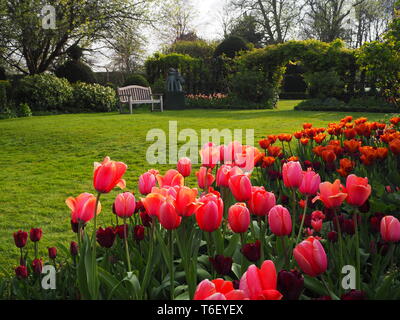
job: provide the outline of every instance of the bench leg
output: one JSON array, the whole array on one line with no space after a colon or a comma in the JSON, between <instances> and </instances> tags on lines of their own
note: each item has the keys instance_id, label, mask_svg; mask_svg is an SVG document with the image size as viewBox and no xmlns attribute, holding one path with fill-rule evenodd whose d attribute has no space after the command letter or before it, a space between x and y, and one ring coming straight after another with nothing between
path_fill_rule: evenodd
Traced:
<instances>
[{"instance_id":1,"label":"bench leg","mask_svg":"<svg viewBox=\"0 0 400 320\"><path fill-rule=\"evenodd\" d=\"M161 112L163 112L163 96L162 98L161 96L160 101Z\"/></svg>"},{"instance_id":2,"label":"bench leg","mask_svg":"<svg viewBox=\"0 0 400 320\"><path fill-rule=\"evenodd\" d=\"M132 103L132 99L133 98L129 97L129 104L130 114L133 114Z\"/></svg>"}]
</instances>

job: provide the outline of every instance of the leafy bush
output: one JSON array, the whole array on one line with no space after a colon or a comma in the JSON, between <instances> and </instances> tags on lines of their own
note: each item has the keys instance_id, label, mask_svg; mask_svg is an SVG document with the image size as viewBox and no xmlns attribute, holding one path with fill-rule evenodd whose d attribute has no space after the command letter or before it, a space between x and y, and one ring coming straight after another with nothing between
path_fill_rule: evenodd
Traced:
<instances>
[{"instance_id":1,"label":"leafy bush","mask_svg":"<svg viewBox=\"0 0 400 320\"><path fill-rule=\"evenodd\" d=\"M195 41L178 41L174 43L168 48L164 51L169 54L171 53L175 53L192 56L190 57L205 59L212 58L216 47L214 43L211 44L205 41L201 40Z\"/></svg>"},{"instance_id":2,"label":"leafy bush","mask_svg":"<svg viewBox=\"0 0 400 320\"><path fill-rule=\"evenodd\" d=\"M158 94L165 94L166 92L166 80L162 79L164 78L159 78L159 79L155 81L153 85L151 86L152 90L153 93Z\"/></svg>"},{"instance_id":3,"label":"leafy bush","mask_svg":"<svg viewBox=\"0 0 400 320\"><path fill-rule=\"evenodd\" d=\"M86 64L80 61L70 60L56 69L55 74L60 78L66 78L69 82L74 83L78 82L95 83L96 81L95 75L90 67Z\"/></svg>"},{"instance_id":4,"label":"leafy bush","mask_svg":"<svg viewBox=\"0 0 400 320\"><path fill-rule=\"evenodd\" d=\"M125 81L124 86L128 86L135 85L145 87L150 87L150 85L148 81L143 75L137 74L132 74L128 76Z\"/></svg>"},{"instance_id":5,"label":"leafy bush","mask_svg":"<svg viewBox=\"0 0 400 320\"><path fill-rule=\"evenodd\" d=\"M20 80L17 86L15 94L16 104L26 103L31 107L32 111L53 111L51 110L65 111L68 107L72 99L73 89L68 80L60 78L50 74L40 74L38 75L28 76Z\"/></svg>"},{"instance_id":6,"label":"leafy bush","mask_svg":"<svg viewBox=\"0 0 400 320\"><path fill-rule=\"evenodd\" d=\"M319 72L309 72L304 75L304 79L308 86L308 92L312 98L324 99L330 97L340 97L344 92L344 84L340 77L336 71L323 71Z\"/></svg>"},{"instance_id":7,"label":"leafy bush","mask_svg":"<svg viewBox=\"0 0 400 320\"><path fill-rule=\"evenodd\" d=\"M20 103L16 109L16 115L19 117L30 117L32 116L32 112L28 104L26 103Z\"/></svg>"},{"instance_id":8,"label":"leafy bush","mask_svg":"<svg viewBox=\"0 0 400 320\"><path fill-rule=\"evenodd\" d=\"M227 57L231 58L234 58L238 52L242 51L246 51L248 48L245 41L241 38L237 36L230 36L218 45L214 53L214 57L218 57L223 55L224 53Z\"/></svg>"},{"instance_id":9,"label":"leafy bush","mask_svg":"<svg viewBox=\"0 0 400 320\"><path fill-rule=\"evenodd\" d=\"M109 87L105 87L98 84L90 84L79 82L73 85L73 95L74 111L81 112L89 111L102 112L108 112L114 110L116 106L117 100L117 96L115 90Z\"/></svg>"}]
</instances>

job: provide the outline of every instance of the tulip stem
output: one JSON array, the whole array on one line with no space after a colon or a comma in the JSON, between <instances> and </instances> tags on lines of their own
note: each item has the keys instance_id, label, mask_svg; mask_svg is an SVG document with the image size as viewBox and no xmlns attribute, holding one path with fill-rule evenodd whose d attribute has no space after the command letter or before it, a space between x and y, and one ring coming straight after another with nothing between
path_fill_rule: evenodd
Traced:
<instances>
[{"instance_id":1,"label":"tulip stem","mask_svg":"<svg viewBox=\"0 0 400 320\"><path fill-rule=\"evenodd\" d=\"M128 267L128 272L131 272L131 265L129 252L128 243L128 235L127 230L128 226L126 222L126 218L124 218L124 238L125 250L126 256Z\"/></svg>"},{"instance_id":2,"label":"tulip stem","mask_svg":"<svg viewBox=\"0 0 400 320\"><path fill-rule=\"evenodd\" d=\"M261 247L260 254L260 263L262 264L264 260L264 251L265 233L265 229L264 231L265 225L262 224L262 221L260 215L258 218L258 221L260 232Z\"/></svg>"},{"instance_id":3,"label":"tulip stem","mask_svg":"<svg viewBox=\"0 0 400 320\"><path fill-rule=\"evenodd\" d=\"M295 225L296 219L296 192L294 188L292 188L292 194L293 198L292 203L292 221L293 225ZM292 228L292 233L291 237L294 238L295 232L295 228Z\"/></svg>"},{"instance_id":4,"label":"tulip stem","mask_svg":"<svg viewBox=\"0 0 400 320\"><path fill-rule=\"evenodd\" d=\"M327 292L332 299L334 300L338 300L338 297L331 291L326 282L322 274L321 275L321 279L324 286L326 288Z\"/></svg>"},{"instance_id":5,"label":"tulip stem","mask_svg":"<svg viewBox=\"0 0 400 320\"><path fill-rule=\"evenodd\" d=\"M304 209L303 212L302 220L300 226L300 230L299 228L298 234L295 245L295 248L298 245L302 231L304 224L307 210L308 204L308 196L306 196ZM294 220L293 223L293 227L294 229L295 222Z\"/></svg>"},{"instance_id":6,"label":"tulip stem","mask_svg":"<svg viewBox=\"0 0 400 320\"><path fill-rule=\"evenodd\" d=\"M92 252L92 264L94 269L93 269L95 273L94 277L96 278L98 277L97 272L97 268L96 245L96 241L97 221L97 211L98 205L100 201L101 194L100 192L97 194L95 207L94 212L94 227L92 239L92 247L93 245ZM92 296L93 301L94 300L98 300L97 299L98 290L94 290L94 296Z\"/></svg>"},{"instance_id":7,"label":"tulip stem","mask_svg":"<svg viewBox=\"0 0 400 320\"><path fill-rule=\"evenodd\" d=\"M360 243L358 227L358 215L357 210L353 216L355 230L356 246L355 245L356 251L357 271L357 279L356 281L358 290L361 290L361 274L360 251Z\"/></svg>"},{"instance_id":8,"label":"tulip stem","mask_svg":"<svg viewBox=\"0 0 400 320\"><path fill-rule=\"evenodd\" d=\"M174 300L174 252L173 235L172 230L169 230L168 232L169 236L170 262L170 290L171 300Z\"/></svg>"},{"instance_id":9,"label":"tulip stem","mask_svg":"<svg viewBox=\"0 0 400 320\"><path fill-rule=\"evenodd\" d=\"M149 282L151 268L154 266L152 264L154 247L155 235L155 220L153 217L151 224L151 232L150 245L146 267L144 277L141 288L140 297L142 299L144 298L144 294L147 288L148 280Z\"/></svg>"},{"instance_id":10,"label":"tulip stem","mask_svg":"<svg viewBox=\"0 0 400 320\"><path fill-rule=\"evenodd\" d=\"M340 265L338 269L339 277L339 279L342 275L342 269L344 264L343 257L343 242L341 228L339 219L337 214L337 210L335 207L334 211L335 217L335 222L333 223L336 223L338 231L339 247L340 252L339 257L339 261ZM340 290L341 292L341 288L340 286Z\"/></svg>"}]
</instances>

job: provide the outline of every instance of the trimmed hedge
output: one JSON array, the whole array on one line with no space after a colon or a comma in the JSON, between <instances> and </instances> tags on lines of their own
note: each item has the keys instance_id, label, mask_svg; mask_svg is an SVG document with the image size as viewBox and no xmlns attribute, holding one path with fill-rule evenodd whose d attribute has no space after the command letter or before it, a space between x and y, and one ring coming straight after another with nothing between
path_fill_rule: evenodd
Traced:
<instances>
[{"instance_id":1,"label":"trimmed hedge","mask_svg":"<svg viewBox=\"0 0 400 320\"><path fill-rule=\"evenodd\" d=\"M148 81L143 75L137 74L130 74L126 79L123 86L128 86L135 85L145 87L150 87L150 85Z\"/></svg>"},{"instance_id":2,"label":"trimmed hedge","mask_svg":"<svg viewBox=\"0 0 400 320\"><path fill-rule=\"evenodd\" d=\"M71 83L81 82L92 83L96 83L96 78L94 73L90 67L86 64L80 61L70 60L56 69L54 74L60 78L65 78Z\"/></svg>"},{"instance_id":3,"label":"trimmed hedge","mask_svg":"<svg viewBox=\"0 0 400 320\"><path fill-rule=\"evenodd\" d=\"M74 90L73 91L74 111L81 112L91 111L100 112L109 112L116 109L117 100L117 96L115 90L109 87L105 87L98 84L90 84L79 82L73 85Z\"/></svg>"}]
</instances>

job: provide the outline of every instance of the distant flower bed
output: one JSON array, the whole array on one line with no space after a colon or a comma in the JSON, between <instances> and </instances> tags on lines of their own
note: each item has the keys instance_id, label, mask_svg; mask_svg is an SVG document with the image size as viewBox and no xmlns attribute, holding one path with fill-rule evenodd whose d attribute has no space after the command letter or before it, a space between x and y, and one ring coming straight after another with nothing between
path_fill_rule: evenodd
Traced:
<instances>
[{"instance_id":1,"label":"distant flower bed","mask_svg":"<svg viewBox=\"0 0 400 320\"><path fill-rule=\"evenodd\" d=\"M266 300L323 300L400 299L399 247L400 235L399 209L400 205L400 117L380 122L369 122L365 117L354 120L349 116L323 129L306 122L301 130L292 134L269 135L259 141L260 149L235 142L219 146L210 142L201 148L202 167L195 173L199 189L188 186L186 178L192 175L192 164L189 158L180 158L175 169L170 169L163 176L155 168L142 174L137 183L141 199L129 192L118 194L111 209L102 207L100 201L117 187L123 189L128 185L123 178L127 170L126 165L106 157L102 163L95 163L93 178L95 194L85 193L65 200L71 212L71 227L77 238L70 245L48 248L48 258L39 257L38 249L43 230L34 228L28 233L20 230L14 233L14 242L20 253L14 279L0 279L0 299L127 299ZM54 292L40 289L43 268L54 267L57 282ZM99 227L97 217L100 213L109 215L110 225ZM34 251L27 248L28 237L33 244Z\"/></svg>"},{"instance_id":2,"label":"distant flower bed","mask_svg":"<svg viewBox=\"0 0 400 320\"><path fill-rule=\"evenodd\" d=\"M212 94L192 94L186 95L186 107L189 108L219 109L271 109L272 107L254 103L242 101L239 100L235 97L230 95L219 93Z\"/></svg>"}]
</instances>

